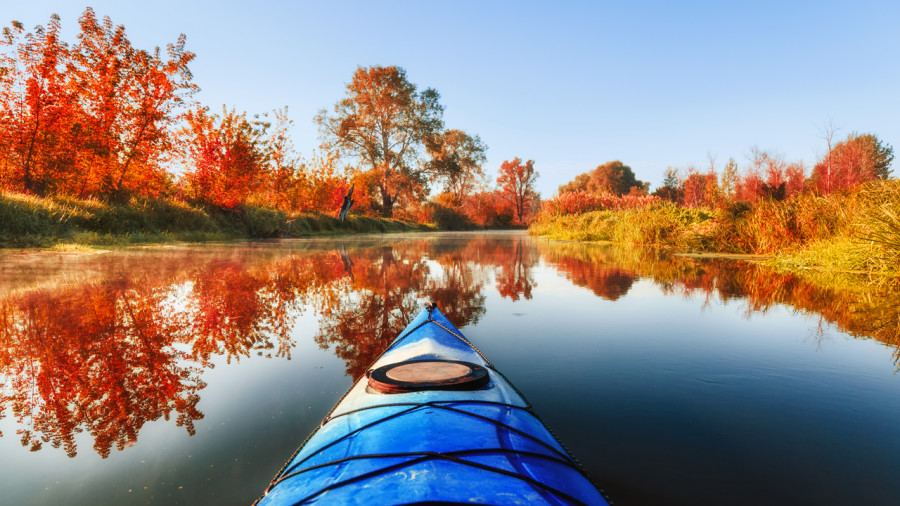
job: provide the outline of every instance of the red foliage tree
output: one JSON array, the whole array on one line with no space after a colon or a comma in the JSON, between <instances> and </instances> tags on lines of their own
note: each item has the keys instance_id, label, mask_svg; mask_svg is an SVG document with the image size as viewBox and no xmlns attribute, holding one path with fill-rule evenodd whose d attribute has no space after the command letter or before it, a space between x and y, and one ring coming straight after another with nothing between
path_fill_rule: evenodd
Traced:
<instances>
[{"instance_id":1,"label":"red foliage tree","mask_svg":"<svg viewBox=\"0 0 900 506\"><path fill-rule=\"evenodd\" d=\"M512 204L507 200L501 196L499 191L480 191L464 197L461 206L462 211L469 219L473 223L482 227L492 227L497 228L508 227L513 223L515 216L515 210Z\"/></svg>"},{"instance_id":2,"label":"red foliage tree","mask_svg":"<svg viewBox=\"0 0 900 506\"><path fill-rule=\"evenodd\" d=\"M246 120L246 115L223 109L222 117L209 114L205 108L199 108L186 114L187 157L192 167L186 175L187 193L190 198L225 209L230 209L241 203L245 203L249 197L263 189L270 175L269 166L269 151L264 141L265 125L258 122L252 123Z\"/></svg>"},{"instance_id":3,"label":"red foliage tree","mask_svg":"<svg viewBox=\"0 0 900 506\"><path fill-rule=\"evenodd\" d=\"M681 183L681 188L683 189L682 200L683 205L690 207L714 206L720 200L719 190L718 177L714 169L710 169L707 173L703 174L690 167Z\"/></svg>"},{"instance_id":4,"label":"red foliage tree","mask_svg":"<svg viewBox=\"0 0 900 506\"><path fill-rule=\"evenodd\" d=\"M754 147L752 151L751 165L746 173L737 180L735 187L735 195L737 200L754 202L761 198L772 198L776 200L782 200L803 190L805 182L804 169L801 163L786 163L781 156L760 150Z\"/></svg>"},{"instance_id":5,"label":"red foliage tree","mask_svg":"<svg viewBox=\"0 0 900 506\"><path fill-rule=\"evenodd\" d=\"M893 149L890 145L884 144L875 136L871 134L861 134L851 133L846 140L840 142L814 167L811 179L812 185L819 193L826 194L836 191L848 189L865 182L880 178L884 179L889 177L891 164L894 158Z\"/></svg>"},{"instance_id":6,"label":"red foliage tree","mask_svg":"<svg viewBox=\"0 0 900 506\"><path fill-rule=\"evenodd\" d=\"M167 188L171 177L164 169L174 140L174 126L179 109L195 89L187 66L195 55L185 50L184 36L168 47L168 57L162 57L158 49L152 53L132 47L122 26L114 26L108 17L100 22L89 7L80 18L79 42L71 50L60 38L60 18L54 14L46 28L40 26L22 38L22 25L16 22L4 31L0 67L4 69L0 78L0 183L14 190L40 194L61 193L83 196L102 194L112 196L155 195Z\"/></svg>"},{"instance_id":7,"label":"red foliage tree","mask_svg":"<svg viewBox=\"0 0 900 506\"><path fill-rule=\"evenodd\" d=\"M124 25L114 25L109 17L99 21L91 8L87 8L79 21L80 27L79 42L73 52L72 85L77 91L83 113L83 139L86 155L82 161L90 180L85 189L108 195L142 194L155 196L164 189L169 178L164 165L174 143L173 133L176 112L196 89L188 65L196 56L185 49L185 36L181 35L176 43L167 46L168 59L164 58L157 47L153 53L134 48L126 37Z\"/></svg>"},{"instance_id":8,"label":"red foliage tree","mask_svg":"<svg viewBox=\"0 0 900 506\"><path fill-rule=\"evenodd\" d=\"M523 163L517 157L510 161L504 161L501 165L497 182L500 189L500 195L512 205L515 211L515 220L517 224L526 224L532 214L532 205L538 201L538 195L533 188L539 174L534 168L534 160Z\"/></svg>"},{"instance_id":9,"label":"red foliage tree","mask_svg":"<svg viewBox=\"0 0 900 506\"><path fill-rule=\"evenodd\" d=\"M580 174L573 180L559 187L559 194L570 192L583 191L594 193L607 193L619 196L630 193L632 189L647 190L650 184L636 179L633 169L617 160L598 165L594 170Z\"/></svg>"},{"instance_id":10,"label":"red foliage tree","mask_svg":"<svg viewBox=\"0 0 900 506\"><path fill-rule=\"evenodd\" d=\"M21 23L13 22L11 27L4 28L2 44L3 51L0 55L0 183L9 189L38 194L51 193L62 187L74 176L74 158L70 143L77 134L77 122L76 97L67 85L65 71L70 55L67 45L60 40L60 18L54 14L46 28L37 26L34 33L25 34Z\"/></svg>"},{"instance_id":11,"label":"red foliage tree","mask_svg":"<svg viewBox=\"0 0 900 506\"><path fill-rule=\"evenodd\" d=\"M400 202L421 201L424 197L423 187L425 174L422 165L418 163L418 151L427 139L438 134L443 128L443 108L439 102L439 94L433 89L416 90L416 86L408 80L404 69L394 66L382 67L358 67L347 87L347 95L334 106L333 116L322 110L316 117L326 149L340 153L355 160L359 168L373 173L371 179L372 185L364 189L371 192L370 200L385 217L392 217L395 205Z\"/></svg>"}]
</instances>

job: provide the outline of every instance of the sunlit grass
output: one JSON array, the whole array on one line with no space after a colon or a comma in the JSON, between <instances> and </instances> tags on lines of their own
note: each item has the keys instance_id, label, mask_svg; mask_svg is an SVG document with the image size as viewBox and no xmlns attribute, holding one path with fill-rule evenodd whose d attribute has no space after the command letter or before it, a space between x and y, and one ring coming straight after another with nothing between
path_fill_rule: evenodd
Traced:
<instances>
[{"instance_id":1,"label":"sunlit grass","mask_svg":"<svg viewBox=\"0 0 900 506\"><path fill-rule=\"evenodd\" d=\"M784 269L796 270L807 269L837 271L851 273L869 272L871 266L872 246L848 237L841 237L836 239L815 241L802 248L775 256L770 262L773 266Z\"/></svg>"},{"instance_id":2,"label":"sunlit grass","mask_svg":"<svg viewBox=\"0 0 900 506\"><path fill-rule=\"evenodd\" d=\"M528 228L530 234L548 237L553 239L579 241L605 241L623 244L650 246L682 246L690 249L694 241L697 229L714 217L711 211L681 208L669 203L663 203L638 209L593 211L581 214L542 217Z\"/></svg>"},{"instance_id":3,"label":"sunlit grass","mask_svg":"<svg viewBox=\"0 0 900 506\"><path fill-rule=\"evenodd\" d=\"M421 226L395 220L350 216L345 224L335 218L327 215L305 214L290 216L285 212L271 208L248 205L232 211L209 210L172 199L133 199L124 205L96 200L83 200L61 197L44 198L3 192L0 196L0 247L72 248L76 245L102 248L143 244L220 241L244 238L262 238L295 237L370 232L394 232L431 229L427 226Z\"/></svg>"},{"instance_id":4,"label":"sunlit grass","mask_svg":"<svg viewBox=\"0 0 900 506\"><path fill-rule=\"evenodd\" d=\"M53 246L52 249L53 251L62 252L81 253L88 252L93 252L97 250L87 245L72 243L60 243Z\"/></svg>"}]
</instances>

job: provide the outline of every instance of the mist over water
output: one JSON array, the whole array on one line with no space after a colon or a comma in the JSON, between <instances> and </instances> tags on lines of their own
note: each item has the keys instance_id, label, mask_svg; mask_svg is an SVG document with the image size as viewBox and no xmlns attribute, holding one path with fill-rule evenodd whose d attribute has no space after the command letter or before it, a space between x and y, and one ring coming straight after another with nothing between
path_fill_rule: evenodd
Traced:
<instances>
[{"instance_id":1,"label":"mist over water","mask_svg":"<svg viewBox=\"0 0 900 506\"><path fill-rule=\"evenodd\" d=\"M900 433L900 379L897 375L900 290L888 282L867 287L865 280L823 285L745 262L694 259L657 252L532 239L520 233L444 233L132 249L94 254L0 255L0 472L4 476L3 501L12 504L246 504L252 501L344 392L428 301L433 301L531 401L542 418L616 504L893 504L900 493Z\"/></svg>"}]
</instances>

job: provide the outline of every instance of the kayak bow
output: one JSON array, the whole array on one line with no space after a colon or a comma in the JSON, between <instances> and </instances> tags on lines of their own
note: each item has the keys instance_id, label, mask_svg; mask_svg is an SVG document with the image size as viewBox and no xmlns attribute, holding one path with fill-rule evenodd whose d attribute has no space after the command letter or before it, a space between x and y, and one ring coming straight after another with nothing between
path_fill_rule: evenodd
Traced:
<instances>
[{"instance_id":1,"label":"kayak bow","mask_svg":"<svg viewBox=\"0 0 900 506\"><path fill-rule=\"evenodd\" d=\"M280 471L257 503L262 506L311 503L358 504L404 504L420 502L446 502L496 504L608 504L578 465L531 410L530 404L454 326L431 304L419 314L370 368L366 376L357 381Z\"/></svg>"}]
</instances>

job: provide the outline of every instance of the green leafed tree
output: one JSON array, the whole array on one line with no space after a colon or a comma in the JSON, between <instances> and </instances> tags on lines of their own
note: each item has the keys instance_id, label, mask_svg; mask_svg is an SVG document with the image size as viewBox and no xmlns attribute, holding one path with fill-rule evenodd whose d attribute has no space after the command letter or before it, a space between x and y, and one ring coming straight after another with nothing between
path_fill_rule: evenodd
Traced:
<instances>
[{"instance_id":1,"label":"green leafed tree","mask_svg":"<svg viewBox=\"0 0 900 506\"><path fill-rule=\"evenodd\" d=\"M428 167L433 179L442 180L444 184L444 190L452 196L453 202L457 206L461 205L463 198L471 193L479 182L484 178L484 170L482 165L485 161L487 147L477 135L473 137L461 130L445 130L427 143L428 151L431 156Z\"/></svg>"},{"instance_id":2,"label":"green leafed tree","mask_svg":"<svg viewBox=\"0 0 900 506\"><path fill-rule=\"evenodd\" d=\"M677 168L669 167L665 170L665 176L663 181L663 185L653 192L654 195L666 200L677 203L681 203L684 196L684 187L683 183L679 177Z\"/></svg>"},{"instance_id":3,"label":"green leafed tree","mask_svg":"<svg viewBox=\"0 0 900 506\"><path fill-rule=\"evenodd\" d=\"M729 159L724 168L720 180L720 191L724 198L731 201L735 195L736 185L739 177L737 164L733 157Z\"/></svg>"},{"instance_id":4,"label":"green leafed tree","mask_svg":"<svg viewBox=\"0 0 900 506\"><path fill-rule=\"evenodd\" d=\"M322 109L316 117L324 149L355 161L360 169L370 173L372 201L385 217L392 217L394 206L402 195L424 197L425 167L418 159L425 141L437 135L443 128L443 108L440 104L438 91L428 88L420 91L408 80L405 69L395 66L358 67L347 87L346 96L335 105L331 114Z\"/></svg>"}]
</instances>

